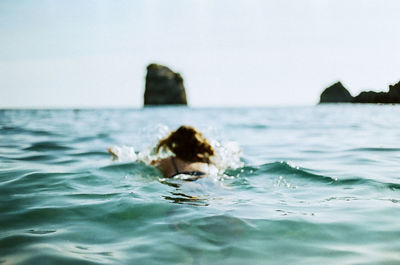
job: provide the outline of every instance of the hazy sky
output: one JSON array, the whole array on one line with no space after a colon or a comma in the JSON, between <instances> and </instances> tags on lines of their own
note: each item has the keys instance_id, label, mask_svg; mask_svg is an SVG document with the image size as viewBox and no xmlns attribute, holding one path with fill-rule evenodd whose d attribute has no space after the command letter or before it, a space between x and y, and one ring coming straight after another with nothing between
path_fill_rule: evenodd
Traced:
<instances>
[{"instance_id":1,"label":"hazy sky","mask_svg":"<svg viewBox=\"0 0 400 265\"><path fill-rule=\"evenodd\" d=\"M400 0L277 0L271 1L233 0L144 0L140 1L88 0L0 0L0 107L142 107L146 66L153 62L164 64L181 73L184 78L189 102L193 106L232 106L311 105L317 103L321 92L327 86L339 80L355 95L362 90L387 90L387 86L400 80Z\"/></svg>"}]
</instances>

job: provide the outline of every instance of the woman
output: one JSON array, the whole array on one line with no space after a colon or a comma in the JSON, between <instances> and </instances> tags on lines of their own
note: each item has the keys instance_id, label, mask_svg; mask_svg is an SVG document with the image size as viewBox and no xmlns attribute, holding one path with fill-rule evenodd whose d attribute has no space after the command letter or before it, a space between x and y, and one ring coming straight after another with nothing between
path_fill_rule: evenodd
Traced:
<instances>
[{"instance_id":1,"label":"woman","mask_svg":"<svg viewBox=\"0 0 400 265\"><path fill-rule=\"evenodd\" d=\"M172 155L166 158L155 160L151 162L151 165L155 166L160 169L164 176L168 178L171 178L181 174L186 175L185 180L195 180L205 176L213 172L217 171L216 167L210 162L210 159L215 153L211 145L202 134L191 126L181 126L176 131L172 131L167 137L159 141L156 147L156 154L160 152L170 151ZM110 147L108 150L113 156L118 157L118 156Z\"/></svg>"},{"instance_id":2,"label":"woman","mask_svg":"<svg viewBox=\"0 0 400 265\"><path fill-rule=\"evenodd\" d=\"M199 131L190 126L181 126L175 131L171 132L169 136L159 141L159 142L156 148L156 153L163 151L171 151L173 155L166 158L154 161L151 164L159 168L165 177L171 178L181 174L190 176L189 180L194 180L203 177L208 174L209 174L213 166L210 161L210 157L214 155L215 152L210 144Z\"/></svg>"}]
</instances>

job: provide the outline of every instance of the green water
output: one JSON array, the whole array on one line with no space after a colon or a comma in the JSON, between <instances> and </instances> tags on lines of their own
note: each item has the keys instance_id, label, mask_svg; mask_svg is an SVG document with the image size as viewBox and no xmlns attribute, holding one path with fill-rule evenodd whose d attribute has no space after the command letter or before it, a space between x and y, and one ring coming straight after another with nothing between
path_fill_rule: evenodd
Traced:
<instances>
[{"instance_id":1,"label":"green water","mask_svg":"<svg viewBox=\"0 0 400 265\"><path fill-rule=\"evenodd\" d=\"M400 107L367 105L328 105L315 107L218 109L154 108L123 110L0 110L0 264L247 264L400 264ZM105 149L110 146L131 146L138 152L150 148L167 129L174 129L182 124L194 125L229 151L229 143L235 142L242 150L240 167L227 169L224 175L187 182L176 179L165 180L157 170L141 162L125 160L113 161ZM236 158L227 151L226 161L232 161Z\"/></svg>"}]
</instances>

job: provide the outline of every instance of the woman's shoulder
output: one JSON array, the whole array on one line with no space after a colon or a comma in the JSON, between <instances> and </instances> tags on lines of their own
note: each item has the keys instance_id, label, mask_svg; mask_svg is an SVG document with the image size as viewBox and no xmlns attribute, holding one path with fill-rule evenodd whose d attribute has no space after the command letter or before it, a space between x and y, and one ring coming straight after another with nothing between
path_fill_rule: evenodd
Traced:
<instances>
[{"instance_id":1,"label":"woman's shoulder","mask_svg":"<svg viewBox=\"0 0 400 265\"><path fill-rule=\"evenodd\" d=\"M156 167L162 166L168 163L171 163L169 162L171 159L170 155L169 157L164 158L160 158L152 161L149 163L153 166L157 166Z\"/></svg>"}]
</instances>

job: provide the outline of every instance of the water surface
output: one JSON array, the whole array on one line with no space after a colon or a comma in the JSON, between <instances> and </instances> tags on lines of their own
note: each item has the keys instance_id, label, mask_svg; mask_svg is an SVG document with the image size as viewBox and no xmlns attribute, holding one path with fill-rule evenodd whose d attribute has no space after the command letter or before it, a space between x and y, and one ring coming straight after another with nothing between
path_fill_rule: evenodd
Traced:
<instances>
[{"instance_id":1,"label":"water surface","mask_svg":"<svg viewBox=\"0 0 400 265\"><path fill-rule=\"evenodd\" d=\"M400 264L400 107L381 105L324 105L311 107L264 108L184 108L178 107L117 110L0 110L0 264ZM137 153L151 148L168 129L174 129L183 124L195 125L208 137L229 150L229 143L235 142L242 149L241 166L227 169L224 175L189 182L163 179L159 171L141 162L125 160L113 161L105 149L110 146L132 146ZM226 161L236 159L228 151Z\"/></svg>"}]
</instances>

